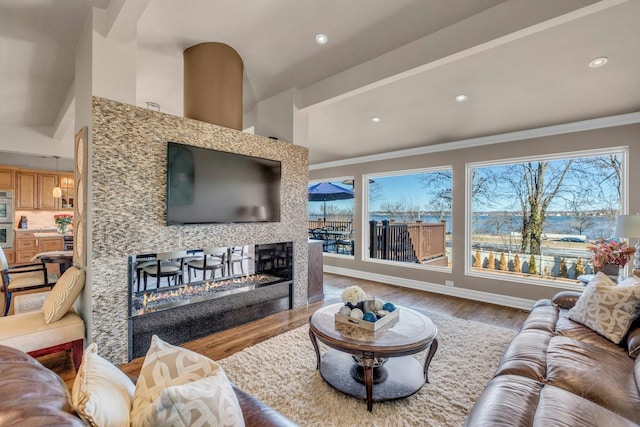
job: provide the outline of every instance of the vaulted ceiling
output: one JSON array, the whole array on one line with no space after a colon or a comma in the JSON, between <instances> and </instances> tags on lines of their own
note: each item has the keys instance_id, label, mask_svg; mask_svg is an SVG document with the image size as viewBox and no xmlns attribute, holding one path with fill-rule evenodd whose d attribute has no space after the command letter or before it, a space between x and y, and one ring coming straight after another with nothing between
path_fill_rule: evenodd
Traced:
<instances>
[{"instance_id":1,"label":"vaulted ceiling","mask_svg":"<svg viewBox=\"0 0 640 427\"><path fill-rule=\"evenodd\" d=\"M393 0L245 0L151 0L138 20L137 104L144 107L148 101L159 103L161 111L182 116L182 51L188 46L207 41L225 42L236 49L244 61L244 112L252 112L256 103L291 88L296 88L299 109L308 117L308 136L298 143L309 146L311 163L316 163L600 117L640 111L640 25L640 0ZM0 152L9 127L55 127L73 85L75 48L91 7L109 7L109 0L2 0L0 10ZM587 63L603 55L610 60L603 68L590 68ZM313 37L319 32L328 35L328 44L318 46ZM467 102L455 102L458 93L468 95Z\"/></svg>"}]
</instances>

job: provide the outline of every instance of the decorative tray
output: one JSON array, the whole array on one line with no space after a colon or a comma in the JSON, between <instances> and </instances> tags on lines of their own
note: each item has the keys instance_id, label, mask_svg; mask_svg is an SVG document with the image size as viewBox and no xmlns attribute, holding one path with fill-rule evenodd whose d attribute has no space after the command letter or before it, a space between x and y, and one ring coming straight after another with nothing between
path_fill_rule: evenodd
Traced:
<instances>
[{"instance_id":1,"label":"decorative tray","mask_svg":"<svg viewBox=\"0 0 640 427\"><path fill-rule=\"evenodd\" d=\"M379 319L375 322L371 322L360 319L353 318L349 316L344 315L337 313L335 315L335 321L338 323L342 323L354 326L370 331L377 331L385 326L395 324L395 320L399 319L399 313L400 309L396 307L396 309L385 316Z\"/></svg>"}]
</instances>

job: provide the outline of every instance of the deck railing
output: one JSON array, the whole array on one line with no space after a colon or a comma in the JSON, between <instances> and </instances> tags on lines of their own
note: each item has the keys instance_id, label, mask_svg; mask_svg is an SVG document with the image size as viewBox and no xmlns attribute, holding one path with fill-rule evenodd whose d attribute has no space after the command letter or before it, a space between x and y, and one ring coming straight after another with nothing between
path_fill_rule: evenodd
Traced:
<instances>
[{"instance_id":1,"label":"deck railing","mask_svg":"<svg viewBox=\"0 0 640 427\"><path fill-rule=\"evenodd\" d=\"M445 222L437 223L423 223L397 224L384 220L381 225L375 221L370 221L370 258L385 259L404 262L419 262L434 259L445 255Z\"/></svg>"},{"instance_id":2,"label":"deck railing","mask_svg":"<svg viewBox=\"0 0 640 427\"><path fill-rule=\"evenodd\" d=\"M439 223L417 223L407 224L408 231L417 257L419 261L423 261L440 257L445 255L446 248L445 239L445 234L446 220Z\"/></svg>"},{"instance_id":3,"label":"deck railing","mask_svg":"<svg viewBox=\"0 0 640 427\"><path fill-rule=\"evenodd\" d=\"M309 229L313 229L318 228L322 229L331 230L352 231L352 221L336 221L330 220L324 221L321 219L317 220L308 220Z\"/></svg>"},{"instance_id":4,"label":"deck railing","mask_svg":"<svg viewBox=\"0 0 640 427\"><path fill-rule=\"evenodd\" d=\"M407 224L392 224L387 220L383 220L381 225L374 221L370 221L370 258L383 259L405 262L418 262L409 234Z\"/></svg>"}]
</instances>

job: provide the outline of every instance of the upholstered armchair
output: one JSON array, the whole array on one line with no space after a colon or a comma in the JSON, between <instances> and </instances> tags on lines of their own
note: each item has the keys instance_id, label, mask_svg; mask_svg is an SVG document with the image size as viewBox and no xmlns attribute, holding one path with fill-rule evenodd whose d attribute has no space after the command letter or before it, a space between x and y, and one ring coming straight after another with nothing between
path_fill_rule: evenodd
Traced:
<instances>
[{"instance_id":1,"label":"upholstered armchair","mask_svg":"<svg viewBox=\"0 0 640 427\"><path fill-rule=\"evenodd\" d=\"M71 350L74 364L77 371L82 359L85 331L85 323L71 307L84 287L85 277L84 271L75 266L66 270L60 278L45 301L41 309L17 314L0 318L0 344L16 348L34 357L61 351Z\"/></svg>"}]
</instances>

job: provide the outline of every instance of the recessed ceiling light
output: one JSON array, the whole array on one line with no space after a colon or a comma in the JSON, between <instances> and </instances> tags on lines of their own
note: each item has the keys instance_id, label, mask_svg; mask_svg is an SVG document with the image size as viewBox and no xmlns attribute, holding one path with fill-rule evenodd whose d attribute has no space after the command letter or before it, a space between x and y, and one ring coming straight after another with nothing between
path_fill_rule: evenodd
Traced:
<instances>
[{"instance_id":1,"label":"recessed ceiling light","mask_svg":"<svg viewBox=\"0 0 640 427\"><path fill-rule=\"evenodd\" d=\"M456 96L455 99L457 102L465 102L468 98L468 96L463 94L460 94Z\"/></svg>"},{"instance_id":2,"label":"recessed ceiling light","mask_svg":"<svg viewBox=\"0 0 640 427\"><path fill-rule=\"evenodd\" d=\"M608 62L608 58L606 57L599 57L594 59L589 63L589 67L594 68L598 68L603 66Z\"/></svg>"},{"instance_id":3,"label":"recessed ceiling light","mask_svg":"<svg viewBox=\"0 0 640 427\"><path fill-rule=\"evenodd\" d=\"M316 34L315 39L317 44L325 44L328 42L328 38L325 34L319 33L320 34Z\"/></svg>"},{"instance_id":4,"label":"recessed ceiling light","mask_svg":"<svg viewBox=\"0 0 640 427\"><path fill-rule=\"evenodd\" d=\"M381 122L381 118L379 117L372 117L371 120L372 122L377 123Z\"/></svg>"}]
</instances>

